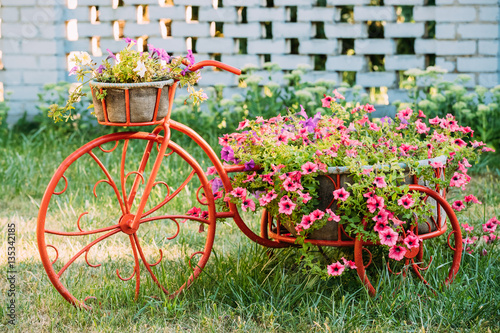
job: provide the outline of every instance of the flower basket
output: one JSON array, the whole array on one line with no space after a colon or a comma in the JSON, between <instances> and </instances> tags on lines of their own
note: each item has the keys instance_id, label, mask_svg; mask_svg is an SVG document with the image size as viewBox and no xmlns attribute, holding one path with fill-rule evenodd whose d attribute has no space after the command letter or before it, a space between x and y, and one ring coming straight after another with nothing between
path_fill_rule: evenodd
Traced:
<instances>
[{"instance_id":1,"label":"flower basket","mask_svg":"<svg viewBox=\"0 0 500 333\"><path fill-rule=\"evenodd\" d=\"M173 79L163 81L134 83L107 83L94 81L90 81L95 112L98 122L107 125L138 125L154 123L160 121L169 115L171 108L175 86ZM97 96L98 91L102 94L105 90L105 96L101 101Z\"/></svg>"},{"instance_id":2,"label":"flower basket","mask_svg":"<svg viewBox=\"0 0 500 333\"><path fill-rule=\"evenodd\" d=\"M334 212L337 212L336 201L333 195L333 191L342 188L348 190L349 184L353 184L353 178L346 167L329 167L328 174L318 176L319 186L318 193L320 200L317 209L324 211L329 208ZM443 208L440 209L442 213L438 214L438 209L436 201L432 198L428 198L427 202L432 212L432 216L424 216L420 218L416 233L421 235L436 231L438 226L444 227L446 220L446 214ZM339 232L339 223L333 220L328 222L321 228L313 231L307 238L317 240L335 241L339 240L338 234ZM402 162L399 167L405 168L404 172L406 176L402 185L419 184L435 190L442 196L445 197L445 189L436 189L435 185L414 177ZM419 161L419 165L426 166L433 162L439 162L446 166L447 156L439 156L439 157ZM294 236L298 236L295 226L285 223L283 226ZM344 233L340 236L342 240L348 240L353 239ZM440 172L440 178L444 180L444 172Z\"/></svg>"}]
</instances>

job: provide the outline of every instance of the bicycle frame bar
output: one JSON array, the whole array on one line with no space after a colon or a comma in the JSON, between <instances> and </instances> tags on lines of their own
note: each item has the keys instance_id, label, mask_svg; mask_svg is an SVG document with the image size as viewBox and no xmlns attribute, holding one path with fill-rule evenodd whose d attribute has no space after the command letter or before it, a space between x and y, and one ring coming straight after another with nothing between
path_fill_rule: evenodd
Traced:
<instances>
[{"instance_id":1,"label":"bicycle frame bar","mask_svg":"<svg viewBox=\"0 0 500 333\"><path fill-rule=\"evenodd\" d=\"M219 68L220 69L230 72L234 74L239 75L241 74L241 70L237 68L228 65L214 60L204 60L192 65L188 67L189 70L194 72L195 71L204 67L210 66Z\"/></svg>"}]
</instances>

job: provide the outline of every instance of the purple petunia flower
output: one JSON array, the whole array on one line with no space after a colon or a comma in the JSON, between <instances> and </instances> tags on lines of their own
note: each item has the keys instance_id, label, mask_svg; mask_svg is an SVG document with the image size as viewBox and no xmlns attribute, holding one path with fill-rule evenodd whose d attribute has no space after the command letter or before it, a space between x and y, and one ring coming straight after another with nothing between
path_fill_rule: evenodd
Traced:
<instances>
[{"instance_id":1,"label":"purple petunia flower","mask_svg":"<svg viewBox=\"0 0 500 333\"><path fill-rule=\"evenodd\" d=\"M191 72L188 68L187 66L186 68L185 68L181 71L181 75L184 76L189 72Z\"/></svg>"},{"instance_id":2,"label":"purple petunia flower","mask_svg":"<svg viewBox=\"0 0 500 333\"><path fill-rule=\"evenodd\" d=\"M191 65L195 63L195 59L193 54L192 51L193 50L189 50L188 49L186 58L190 63Z\"/></svg>"},{"instance_id":3,"label":"purple petunia flower","mask_svg":"<svg viewBox=\"0 0 500 333\"><path fill-rule=\"evenodd\" d=\"M156 54L158 57L160 53L159 54L159 49L156 48L152 45L154 44L147 44L148 48L148 50L150 54L149 58L151 58Z\"/></svg>"},{"instance_id":4,"label":"purple petunia flower","mask_svg":"<svg viewBox=\"0 0 500 333\"><path fill-rule=\"evenodd\" d=\"M218 176L211 181L212 191L214 195L219 189L223 187L223 183L221 179Z\"/></svg>"},{"instance_id":5,"label":"purple petunia flower","mask_svg":"<svg viewBox=\"0 0 500 333\"><path fill-rule=\"evenodd\" d=\"M400 115L398 115L398 117L400 120L402 124L407 124L405 125L409 124L407 120L403 117Z\"/></svg>"},{"instance_id":6,"label":"purple petunia flower","mask_svg":"<svg viewBox=\"0 0 500 333\"><path fill-rule=\"evenodd\" d=\"M97 69L96 72L100 74L102 73L102 72L105 68L105 66L104 65L100 65Z\"/></svg>"},{"instance_id":7,"label":"purple petunia flower","mask_svg":"<svg viewBox=\"0 0 500 333\"><path fill-rule=\"evenodd\" d=\"M255 166L255 163L253 159L252 159L249 161L244 163L244 171L248 171L252 170Z\"/></svg>"},{"instance_id":8,"label":"purple petunia flower","mask_svg":"<svg viewBox=\"0 0 500 333\"><path fill-rule=\"evenodd\" d=\"M105 50L107 51L109 55L108 55L107 59L113 58L114 60L118 61L118 60L114 54L108 49Z\"/></svg>"},{"instance_id":9,"label":"purple petunia flower","mask_svg":"<svg viewBox=\"0 0 500 333\"><path fill-rule=\"evenodd\" d=\"M309 133L312 133L316 127L318 123L321 118L321 114L319 111L314 117L310 118L307 117L307 115L305 115L306 119L304 120L299 122L299 124L303 125L304 129L305 127ZM302 115L302 110L300 114Z\"/></svg>"},{"instance_id":10,"label":"purple petunia flower","mask_svg":"<svg viewBox=\"0 0 500 333\"><path fill-rule=\"evenodd\" d=\"M158 51L158 56L159 56L161 60L166 61L168 63L170 62L171 58L167 52L165 50L161 49L156 49L157 53Z\"/></svg>"},{"instance_id":11,"label":"purple petunia flower","mask_svg":"<svg viewBox=\"0 0 500 333\"><path fill-rule=\"evenodd\" d=\"M221 158L226 161L231 162L235 161L234 160L234 153L233 149L229 146L227 146L223 148L221 152Z\"/></svg>"},{"instance_id":12,"label":"purple petunia flower","mask_svg":"<svg viewBox=\"0 0 500 333\"><path fill-rule=\"evenodd\" d=\"M137 41L130 38L123 38L123 39L128 45L133 44L131 45L137 44Z\"/></svg>"},{"instance_id":13,"label":"purple petunia flower","mask_svg":"<svg viewBox=\"0 0 500 333\"><path fill-rule=\"evenodd\" d=\"M392 124L392 119L390 117L386 116L385 116L380 119L380 120L383 125L386 121L389 125Z\"/></svg>"},{"instance_id":14,"label":"purple petunia flower","mask_svg":"<svg viewBox=\"0 0 500 333\"><path fill-rule=\"evenodd\" d=\"M69 71L69 76L75 75L78 69L78 66L73 66L75 67L71 68L70 73Z\"/></svg>"}]
</instances>

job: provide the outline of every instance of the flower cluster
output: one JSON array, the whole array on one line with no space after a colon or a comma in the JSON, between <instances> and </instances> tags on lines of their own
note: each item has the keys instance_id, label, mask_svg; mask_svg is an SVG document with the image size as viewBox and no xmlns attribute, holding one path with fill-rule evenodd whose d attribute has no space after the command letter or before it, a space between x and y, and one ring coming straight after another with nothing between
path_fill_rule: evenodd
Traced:
<instances>
[{"instance_id":1,"label":"flower cluster","mask_svg":"<svg viewBox=\"0 0 500 333\"><path fill-rule=\"evenodd\" d=\"M245 171L236 175L232 181L233 191L225 194L218 176L212 180L212 188L217 198L224 202L230 201L241 206L244 211L254 211L259 206L268 210L302 245L307 237L327 223L340 223L347 236L362 235L363 239L388 247L390 258L400 261L410 249L420 246L417 217L422 218L432 215L430 206L421 192L410 191L407 179L412 178L439 191L448 187L464 188L470 180L467 171L480 152L492 151L484 143L475 141L467 142L474 132L468 127L460 126L452 115L428 120L424 112L407 109L399 111L394 118L371 119L370 114L376 109L371 105L351 105L335 90L332 96L327 96L321 101L326 113L329 109L333 115L325 115L320 112L309 116L303 107L295 114L290 112L285 116L279 115L269 119L258 117L254 120L245 120L240 123L237 132L218 138L222 148L222 159L229 164L245 164ZM320 203L318 176L329 174L340 167L345 169L351 180L342 186L336 184L332 192L333 202L324 210L317 209ZM330 275L340 275L346 267L354 268L344 259L327 266L326 273ZM453 207L458 213L467 204L480 203L474 196L468 196L453 203Z\"/></svg>"},{"instance_id":2,"label":"flower cluster","mask_svg":"<svg viewBox=\"0 0 500 333\"><path fill-rule=\"evenodd\" d=\"M123 38L128 45L116 55L107 48L108 57L98 67L87 52L81 52L74 54L71 60L76 65L70 70L69 75L76 75L81 84L70 93L67 103L64 107L54 104L50 106L49 115L56 122L70 119L72 115L73 104L86 94L82 90L82 86L92 80L110 83L134 83L159 81L171 79L177 80L181 86L187 85L190 96L196 104L208 99L201 89L197 91L192 87L201 78L199 71L193 72L189 71L188 66L194 64L195 60L191 50L188 50L187 56L172 57L164 50L148 44L148 52L140 52L132 48L138 43L134 40L129 38ZM99 97L104 98L105 93Z\"/></svg>"},{"instance_id":3,"label":"flower cluster","mask_svg":"<svg viewBox=\"0 0 500 333\"><path fill-rule=\"evenodd\" d=\"M467 252L470 253L474 252L474 247L478 246L481 240L487 245L491 244L498 243L500 239L500 221L494 216L482 225L482 229L478 232L474 232L474 227L466 223L461 224L463 230L466 232L463 238L463 242ZM484 247L481 254L485 255L487 251Z\"/></svg>"}]
</instances>

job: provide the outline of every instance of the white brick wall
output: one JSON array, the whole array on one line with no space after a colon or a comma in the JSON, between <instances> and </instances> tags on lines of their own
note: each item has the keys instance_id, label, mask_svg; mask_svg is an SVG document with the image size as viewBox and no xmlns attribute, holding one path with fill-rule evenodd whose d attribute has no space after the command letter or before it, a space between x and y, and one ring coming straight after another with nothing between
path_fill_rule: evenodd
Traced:
<instances>
[{"instance_id":1,"label":"white brick wall","mask_svg":"<svg viewBox=\"0 0 500 333\"><path fill-rule=\"evenodd\" d=\"M339 55L341 56L328 57L326 64L326 70L343 71L361 71L365 68L366 64L365 57L361 56L355 56Z\"/></svg>"},{"instance_id":2,"label":"white brick wall","mask_svg":"<svg viewBox=\"0 0 500 333\"><path fill-rule=\"evenodd\" d=\"M393 40L385 39L359 39L355 41L355 50L356 54L395 54L395 43Z\"/></svg>"},{"instance_id":3,"label":"white brick wall","mask_svg":"<svg viewBox=\"0 0 500 333\"><path fill-rule=\"evenodd\" d=\"M395 38L399 37L404 38L418 38L423 37L425 30L425 23L388 23L385 25L384 34L385 38L391 37Z\"/></svg>"},{"instance_id":4,"label":"white brick wall","mask_svg":"<svg viewBox=\"0 0 500 333\"><path fill-rule=\"evenodd\" d=\"M354 6L354 16L355 20L360 21L393 21L395 18L395 12L394 7L386 6L379 6L381 7L373 6Z\"/></svg>"},{"instance_id":5,"label":"white brick wall","mask_svg":"<svg viewBox=\"0 0 500 333\"><path fill-rule=\"evenodd\" d=\"M425 68L425 59L423 56L407 55L394 55L392 56L387 56L385 59L385 70L389 71L392 70L406 70L410 68Z\"/></svg>"},{"instance_id":6,"label":"white brick wall","mask_svg":"<svg viewBox=\"0 0 500 333\"><path fill-rule=\"evenodd\" d=\"M106 47L117 53L125 44L114 39L113 22L117 20L125 21L124 36L135 38L147 35L148 42L177 55L186 53L186 38L196 37L196 60L208 59L212 53L220 53L222 62L238 67L250 64L261 66L265 55L270 55L271 61L279 63L284 70L291 70L304 63L312 66L316 55L326 55L325 71L310 72L302 79L314 82L319 79L341 80L340 72L349 71L356 72L356 83L366 87L388 86L390 100L401 99L396 72L416 67L424 68L427 59L435 58L435 64L448 70L447 78L452 79L463 73L471 76L470 88L479 83L489 87L497 85L499 76L499 0L436 0L436 6L427 6L425 0L385 0L383 6L372 6L369 0L326 0L326 7L317 7L317 0L274 0L274 8L267 8L264 0L223 0L223 7L214 8L211 0L175 0L175 6L160 6L158 0L124 0L125 5L114 9L111 0L79 0L77 9L68 9L64 0L2 0L0 8L1 28L0 48L5 69L0 72L0 82L4 83L5 90L14 92L10 96L11 105L33 114L37 91L44 83L75 79L67 76L66 54L72 51L90 51L90 38L99 35L101 49L106 57ZM205 87L218 83L226 84L229 91L237 85L237 79L228 73L205 70L200 86ZM370 55L380 55L385 57L385 72L369 72L368 60ZM369 38L368 21L383 21L385 38ZM66 20L77 19L79 39L71 42L66 39ZM397 46L401 38L414 38L414 54L398 54ZM412 6L414 21L402 23L396 11L397 6ZM149 5L149 22L137 23L137 5ZM341 6L354 6L353 21L341 22ZM171 35L163 39L159 22L165 19L171 19ZM215 38L210 35L211 22L222 22L223 36ZM187 22L187 6L199 6L197 21ZM90 6L99 6L100 24L91 24L90 17ZM430 21L436 21L435 38L427 38L426 27ZM323 22L326 39L315 39L318 27L317 22ZM267 21L272 23L272 38L266 39L264 25ZM297 6L296 22L291 22L290 6ZM238 39L246 39L248 54L239 54L243 50ZM298 54L291 54L293 39L298 40ZM272 79L282 84L283 72L277 72ZM264 85L268 80L266 71L259 71ZM245 7L246 19L244 23L240 7ZM351 45L354 39L353 50L347 50L346 45Z\"/></svg>"},{"instance_id":7,"label":"white brick wall","mask_svg":"<svg viewBox=\"0 0 500 333\"><path fill-rule=\"evenodd\" d=\"M435 20L438 22L473 22L476 18L476 12L477 12L476 8L470 6L464 7L452 7L444 6L442 7L436 7L436 15Z\"/></svg>"},{"instance_id":8,"label":"white brick wall","mask_svg":"<svg viewBox=\"0 0 500 333\"><path fill-rule=\"evenodd\" d=\"M498 39L498 24L459 24L457 30L458 34L464 39Z\"/></svg>"},{"instance_id":9,"label":"white brick wall","mask_svg":"<svg viewBox=\"0 0 500 333\"><path fill-rule=\"evenodd\" d=\"M381 86L389 87L394 86L396 82L396 74L393 72L369 72L365 73L358 73L356 79L356 83L364 87L383 87Z\"/></svg>"},{"instance_id":10,"label":"white brick wall","mask_svg":"<svg viewBox=\"0 0 500 333\"><path fill-rule=\"evenodd\" d=\"M498 57L471 57L469 58L457 58L457 67L458 71L463 72L498 72Z\"/></svg>"}]
</instances>

